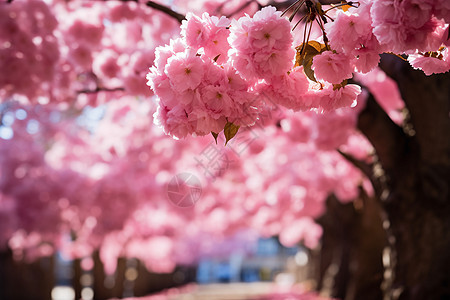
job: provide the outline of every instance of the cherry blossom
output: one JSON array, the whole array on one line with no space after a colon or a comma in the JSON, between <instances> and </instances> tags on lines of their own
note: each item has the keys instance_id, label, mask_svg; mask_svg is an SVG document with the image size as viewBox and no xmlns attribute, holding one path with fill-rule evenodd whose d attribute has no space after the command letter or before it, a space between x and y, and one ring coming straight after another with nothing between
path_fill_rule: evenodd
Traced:
<instances>
[{"instance_id":1,"label":"cherry blossom","mask_svg":"<svg viewBox=\"0 0 450 300\"><path fill-rule=\"evenodd\" d=\"M428 76L436 73L444 73L450 71L450 61L448 48L446 48L442 51L438 53L421 54L423 53L412 54L408 56L408 60L413 68L422 70Z\"/></svg>"},{"instance_id":2,"label":"cherry blossom","mask_svg":"<svg viewBox=\"0 0 450 300\"><path fill-rule=\"evenodd\" d=\"M286 19L280 17L281 12L276 12L275 7L265 7L251 18L248 16L243 17L236 21L232 21L231 30L229 41L232 48L230 55L234 66L243 76L248 77L256 76L262 78L268 78L286 73L291 67L291 61L293 56L292 41L292 36L289 32L290 28L289 24Z\"/></svg>"},{"instance_id":3,"label":"cherry blossom","mask_svg":"<svg viewBox=\"0 0 450 300\"><path fill-rule=\"evenodd\" d=\"M260 236L278 235L285 246L293 246L300 242L311 248L318 247L322 230L314 221L324 213L326 198L333 193L343 202L354 201L362 187L368 194L372 191L367 179L340 154L337 149L366 162L372 162L373 149L368 140L357 131L357 119L370 92L395 123L402 124L405 106L395 82L379 69L380 54L391 52L406 57L413 68L420 69L427 75L449 72L449 1L392 0L362 1L347 10L322 6L329 15L323 29L315 26L310 35L297 28L274 7L255 1L240 9L244 1L173 1L173 9L187 15L182 22L139 1L15 1L0 4L0 104L0 246L12 248L15 257L35 258L59 250L73 257L85 257L98 250L108 273L114 272L119 256L138 257L151 270L168 273L178 264L191 264L206 256L225 256L235 248L250 254L249 246ZM201 198L193 207L182 209L168 200L167 183L180 172L190 172L198 177L203 189ZM201 161L206 152L222 159L207 169ZM225 128L239 130L232 140L225 136Z\"/></svg>"},{"instance_id":4,"label":"cherry blossom","mask_svg":"<svg viewBox=\"0 0 450 300\"><path fill-rule=\"evenodd\" d=\"M331 83L338 84L348 78L352 77L352 69L349 58L345 55L341 54L333 53L331 51L327 51L319 55L315 56L313 60L313 65L312 67L315 72L315 77L318 79L327 81Z\"/></svg>"}]
</instances>

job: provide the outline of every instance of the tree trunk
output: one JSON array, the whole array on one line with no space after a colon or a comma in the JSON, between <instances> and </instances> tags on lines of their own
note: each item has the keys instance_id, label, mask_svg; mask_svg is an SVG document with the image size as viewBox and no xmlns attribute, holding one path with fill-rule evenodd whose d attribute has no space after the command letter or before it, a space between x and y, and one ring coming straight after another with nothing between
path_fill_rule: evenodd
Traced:
<instances>
[{"instance_id":1,"label":"tree trunk","mask_svg":"<svg viewBox=\"0 0 450 300\"><path fill-rule=\"evenodd\" d=\"M323 295L345 300L378 300L382 299L381 286L383 274L382 251L387 243L380 216L380 208L378 202L361 192L360 198L351 203L342 204L334 197L328 197L326 213L317 221L323 226L322 244L318 259L317 288Z\"/></svg>"},{"instance_id":2,"label":"tree trunk","mask_svg":"<svg viewBox=\"0 0 450 300\"><path fill-rule=\"evenodd\" d=\"M369 139L376 150L378 161L373 167L379 171L373 173L371 178L384 213L383 226L388 234L388 245L383 252L383 262L385 267L383 287L384 299L450 299L450 204L449 193L450 171L450 77L449 73L427 77L420 71L414 70L406 63L397 58L384 55L381 65L384 71L397 82L410 117L408 124L402 128L393 123L373 99L369 99L367 107L360 115L358 126Z\"/></svg>"},{"instance_id":3,"label":"tree trunk","mask_svg":"<svg viewBox=\"0 0 450 300\"><path fill-rule=\"evenodd\" d=\"M0 251L0 300L30 300L51 299L51 292L55 282L54 273L54 257L43 257L38 260L32 262L20 261L14 260L12 251L8 249Z\"/></svg>"}]
</instances>

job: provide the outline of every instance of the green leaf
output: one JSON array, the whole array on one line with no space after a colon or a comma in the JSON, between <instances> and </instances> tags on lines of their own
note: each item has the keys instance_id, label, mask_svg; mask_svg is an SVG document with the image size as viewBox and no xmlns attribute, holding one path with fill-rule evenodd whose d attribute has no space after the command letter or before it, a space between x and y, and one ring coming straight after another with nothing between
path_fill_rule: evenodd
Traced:
<instances>
[{"instance_id":1,"label":"green leaf","mask_svg":"<svg viewBox=\"0 0 450 300\"><path fill-rule=\"evenodd\" d=\"M227 122L224 128L224 133L226 140L225 145L227 145L228 141L232 139L237 133L240 127L230 122Z\"/></svg>"},{"instance_id":2,"label":"green leaf","mask_svg":"<svg viewBox=\"0 0 450 300\"><path fill-rule=\"evenodd\" d=\"M210 133L213 135L213 136L215 140L216 144L217 144L218 135L220 134L213 132Z\"/></svg>"}]
</instances>

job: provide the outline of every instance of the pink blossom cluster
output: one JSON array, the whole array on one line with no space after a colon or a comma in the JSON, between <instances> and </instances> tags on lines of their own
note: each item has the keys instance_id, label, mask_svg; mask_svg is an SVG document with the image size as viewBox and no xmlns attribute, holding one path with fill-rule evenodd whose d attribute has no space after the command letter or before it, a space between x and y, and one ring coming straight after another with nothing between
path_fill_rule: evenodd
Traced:
<instances>
[{"instance_id":1,"label":"pink blossom cluster","mask_svg":"<svg viewBox=\"0 0 450 300\"><path fill-rule=\"evenodd\" d=\"M56 67L60 54L58 42L53 32L57 26L57 21L51 9L42 1L18 1L6 6L4 2L0 7L0 69L2 70L0 74L0 102L4 102L8 98L15 94L20 94L35 102L37 96L43 93L48 93L51 89L51 84L57 75Z\"/></svg>"},{"instance_id":2,"label":"pink blossom cluster","mask_svg":"<svg viewBox=\"0 0 450 300\"><path fill-rule=\"evenodd\" d=\"M197 51L187 46L180 39L174 41L168 46L157 48L155 64L148 75L149 84L158 97L159 106L155 116L157 124L163 126L166 133L178 138L182 138L192 134L205 135L211 132L221 132L227 122L233 122L238 125L247 125L254 122L253 116L255 108L251 107L254 96L249 89L248 83L242 79L235 69L230 66L220 66L209 57L205 55L197 55Z\"/></svg>"},{"instance_id":3,"label":"pink blossom cluster","mask_svg":"<svg viewBox=\"0 0 450 300\"><path fill-rule=\"evenodd\" d=\"M373 31L380 43L384 46L386 51L391 51L397 53L405 52L416 49L420 51L434 51L438 49L443 41L443 34L446 26L445 23L449 21L448 12L445 8L449 4L444 4L445 0L433 1L419 1L411 0L407 1L389 0L381 0L373 3L370 11L372 18Z\"/></svg>"},{"instance_id":4,"label":"pink blossom cluster","mask_svg":"<svg viewBox=\"0 0 450 300\"><path fill-rule=\"evenodd\" d=\"M230 51L231 63L245 78L265 79L269 80L276 76L285 75L292 67L292 63L294 55L294 50L292 46L293 37L290 33L290 24L286 19L281 17L281 13L274 8L269 6L264 8L256 13L252 18L245 16L237 20L232 21L229 40L232 50Z\"/></svg>"},{"instance_id":5,"label":"pink blossom cluster","mask_svg":"<svg viewBox=\"0 0 450 300\"><path fill-rule=\"evenodd\" d=\"M104 117L93 132L88 133L71 123L54 123L50 121L51 111L43 110L38 115L27 109L29 117L39 121L41 128L37 136L27 132L28 119L14 121L15 135L11 140L0 140L0 192L0 215L8 214L8 219L0 221L2 239L18 254L22 253L30 257L50 254L54 248L74 257L86 257L98 248L108 274L114 272L118 258L122 256L140 258L152 271L163 272L171 271L179 263L190 264L205 256L225 255L236 248L248 253L257 236L279 235L283 244L291 246L301 241L312 249L318 245L322 230L313 220L324 212L325 199L329 193L335 193L344 201L349 201L358 194L358 185L365 182L361 174L332 149L345 145L349 154L358 151L360 159L366 159L369 147L359 140L349 143L357 108L349 108L345 111L321 115L322 121L314 112L294 113L280 109L281 127L269 126L242 132L242 136L247 143L246 150L237 155L238 144L233 144L233 148L216 145L209 137L174 141L152 124L153 108L146 102L137 102L131 97L125 97L109 104ZM201 199L191 208L179 208L171 203L167 195L167 184L175 174L188 171L199 177L203 188ZM222 170L213 176L197 162L212 146L223 159ZM341 134L336 138L335 126L342 128ZM71 231L74 241L64 238ZM12 112L21 107L12 107ZM26 147L29 151L18 151ZM301 132L299 124L304 124Z\"/></svg>"},{"instance_id":6,"label":"pink blossom cluster","mask_svg":"<svg viewBox=\"0 0 450 300\"><path fill-rule=\"evenodd\" d=\"M184 38L187 45L195 49L203 48L205 55L213 58L217 57L216 62L220 64L227 61L228 57L227 53L230 48L227 39L229 35L229 30L226 28L230 26L230 20L225 17L218 18L214 16L210 17L208 13L203 13L202 19L191 13L188 13L186 19L181 26L181 34Z\"/></svg>"},{"instance_id":7,"label":"pink blossom cluster","mask_svg":"<svg viewBox=\"0 0 450 300\"><path fill-rule=\"evenodd\" d=\"M149 95L145 75L154 59L154 50L157 45L167 42L169 38L178 28L178 23L163 13L147 8L139 3L114 1L102 3L93 1L70 2L55 0L50 1L36 0L25 0L2 4L0 10L0 66L3 71L0 77L0 101L3 102L10 98L19 99L24 103L59 104L60 109L75 106L82 108L87 105L97 105L110 101L115 96L124 94L142 97Z\"/></svg>"},{"instance_id":8,"label":"pink blossom cluster","mask_svg":"<svg viewBox=\"0 0 450 300\"><path fill-rule=\"evenodd\" d=\"M174 29L178 27L176 22L167 16L153 10L142 9L138 3L130 2L110 2L106 3L84 2L75 2L67 4L55 4L55 8L60 16L58 30L65 56L60 60L60 67L66 71L61 73L64 76L58 84L65 84L57 90L62 94L52 96L57 99L62 97L69 101L76 100L79 107L102 104L124 93L141 97L149 94L145 84L145 75L154 58L154 50L157 45L166 41L168 37L163 32L169 33ZM151 23L146 21L152 19ZM89 92L97 90L100 92ZM85 34L87 30L90 34Z\"/></svg>"},{"instance_id":9,"label":"pink blossom cluster","mask_svg":"<svg viewBox=\"0 0 450 300\"><path fill-rule=\"evenodd\" d=\"M52 123L49 119L51 112L43 108L37 110L29 109L11 103L8 112L10 114L19 110L22 114L26 114L28 118L15 119L12 125L14 132L14 137L8 140L0 139L0 150L2 154L0 158L0 214L8 214L0 224L2 233L0 248L6 247L6 241L16 257L20 257L22 251L26 250L30 257L42 256L51 254L51 247L42 244L43 240L54 242L58 240L63 218L61 214L61 206L72 197L71 193L79 186L78 174L66 169L59 171L45 163L45 154L50 140L54 138L56 133L66 127L63 123L58 124ZM40 127L37 132L31 130L31 125ZM64 186L61 182L71 182L71 186Z\"/></svg>"},{"instance_id":10,"label":"pink blossom cluster","mask_svg":"<svg viewBox=\"0 0 450 300\"><path fill-rule=\"evenodd\" d=\"M293 53L289 22L285 19L272 7L266 7L255 14L253 18L246 16L230 22L227 18L211 17L206 13L200 18L192 14L188 15L182 26L182 37L165 46L157 48L155 62L148 75L149 85L158 97L159 106L156 115L157 124L163 126L166 133L178 138L186 137L188 135L205 135L211 132L220 133L227 122L240 126L252 125L255 121L259 107L253 87L258 79L265 79L269 80L285 73L291 68Z\"/></svg>"},{"instance_id":11,"label":"pink blossom cluster","mask_svg":"<svg viewBox=\"0 0 450 300\"><path fill-rule=\"evenodd\" d=\"M328 53L326 52L314 59L314 64L318 64L315 70L315 75L319 77L326 76L325 80L334 83L340 83L340 81L351 78L351 72L355 71L363 73L367 73L378 65L380 59L379 54L384 51L373 33L372 21L370 11L371 1L360 1L360 6L356 9L351 8L346 12L337 9L336 15L333 22L325 23L325 28L331 47L336 53ZM323 54L327 54L325 58L320 58ZM327 69L327 65L335 70Z\"/></svg>"},{"instance_id":12,"label":"pink blossom cluster","mask_svg":"<svg viewBox=\"0 0 450 300\"><path fill-rule=\"evenodd\" d=\"M296 110L318 109L320 111L329 111L342 107L353 106L361 89L355 85L338 86L315 84L306 78L302 67L293 68L295 52L293 46L293 39L288 19L281 17L281 12L269 6L255 13L253 17L246 15L238 19L230 21L226 18L211 17L206 13L199 17L189 13L181 28L181 38L174 40L168 45L156 48L155 61L148 75L148 84L158 97L158 108L155 120L169 134L177 138L181 138L191 135L205 135L211 132L220 133L227 122L240 126L252 125L260 116L261 112L279 105ZM353 69L347 64L346 57L340 58L340 62L336 64L338 55L329 53L333 56L328 60L325 53L317 60L327 60L320 64L318 73L331 75L318 78L337 83L352 76ZM331 70L327 67L332 63Z\"/></svg>"},{"instance_id":13,"label":"pink blossom cluster","mask_svg":"<svg viewBox=\"0 0 450 300\"><path fill-rule=\"evenodd\" d=\"M356 105L358 96L361 92L361 88L355 84L348 84L336 86L327 82L321 83L314 83L308 80L302 71L302 67L298 67L290 73L279 77L277 82L274 80L272 84L262 84L258 86L258 90L264 99L268 99L268 102L277 105L281 105L296 111L315 110L319 112L327 112L346 107L352 107Z\"/></svg>"},{"instance_id":14,"label":"pink blossom cluster","mask_svg":"<svg viewBox=\"0 0 450 300\"><path fill-rule=\"evenodd\" d=\"M423 69L427 75L446 72L450 69L450 62L445 50L441 54L440 48L448 43L448 22L445 12L446 1L417 1L413 0L403 1L391 0L369 1L362 0L358 8L351 8L347 11L337 10L334 21L325 24L325 29L332 51L326 51L314 58L313 67L316 78L337 84L351 77L353 72L366 73L374 69L378 64L380 60L379 54L387 52L398 54L406 53L411 56L409 60L415 68Z\"/></svg>"},{"instance_id":15,"label":"pink blossom cluster","mask_svg":"<svg viewBox=\"0 0 450 300\"><path fill-rule=\"evenodd\" d=\"M208 139L192 144L184 142L182 147L151 125L152 121L147 102L139 104L130 96L110 105L107 114L93 134L87 135L79 128L49 121L51 111L43 110L37 114L25 107L10 106L10 113L14 113L19 109L28 111L28 118L14 121L15 136L8 140L0 139L0 215L5 216L0 223L2 249L7 242L17 258L24 256L28 258L51 254L55 248L73 257L84 257L92 254L95 249L100 249L102 259L108 272L113 272L119 256L137 257L146 263L152 271L165 272L173 270L177 263L192 263L204 255L224 255L234 249L248 249L248 245L256 239L256 233L247 233L235 236L237 228L227 231L228 221L224 218L221 226L204 226L204 215L209 208L193 211L183 211L172 204L167 197L167 182L178 172L184 170L187 160L201 151ZM39 122L40 130L37 135L27 132L27 125L30 119ZM217 224L219 214L225 216L226 207L219 210L206 223ZM206 206L211 207L215 199L211 198ZM68 233L72 233L73 241L67 240ZM130 129L129 117L135 119ZM217 231L221 231L225 236L216 236ZM17 151L26 147L28 151ZM215 240L215 244L205 243Z\"/></svg>"},{"instance_id":16,"label":"pink blossom cluster","mask_svg":"<svg viewBox=\"0 0 450 300\"><path fill-rule=\"evenodd\" d=\"M425 54L421 53L410 54L408 57L409 62L413 68L422 70L425 74L429 76L433 74L444 73L450 71L450 59L449 50L446 46L442 51L438 51Z\"/></svg>"},{"instance_id":17,"label":"pink blossom cluster","mask_svg":"<svg viewBox=\"0 0 450 300\"><path fill-rule=\"evenodd\" d=\"M236 247L245 252L256 237L277 235L287 247L302 242L312 249L318 245L322 230L314 220L324 212L326 199L331 192L343 201L353 201L361 185L370 192L366 178L334 150L339 149L369 163L372 146L355 129L357 115L363 107L366 95L358 85L344 83L356 73L355 79L363 83L395 122L402 122L403 103L395 83L377 68L380 52L406 53L412 66L423 70L427 75L449 71L448 37L449 5L445 0L430 1L396 0L360 1L361 6L347 11L335 10L334 21L325 25L330 48L314 57L311 70L301 65L294 68L294 41L289 21L271 6L255 13L256 1L238 13L239 19L189 14L181 26L181 36L177 38L179 23L167 16L133 1L55 1L25 0L0 5L0 90L2 128L7 117L16 116L10 125L14 134L9 138L0 137L0 245L8 244L16 254L49 255L54 247L76 257L86 257L98 248L108 271L112 273L120 256L137 257L155 271L170 271L179 263L193 263L202 256L225 255ZM180 209L167 199L167 184L176 174L187 171L197 174L203 186L202 198L192 208ZM232 140L226 148L215 144L210 137L190 139L189 135L202 135L222 131L228 122L243 127L238 140ZM234 11L243 1L173 1L183 10L201 3L212 13ZM106 111L92 130L79 126L85 107L100 105ZM214 164L215 170L207 169L198 161L212 148L222 160ZM157 108L152 105L146 79L156 95ZM9 99L15 98L31 104L50 104L21 106ZM174 141L152 123L160 125L168 135L186 140ZM315 82L304 74L314 70ZM71 233L74 241L66 240Z\"/></svg>"}]
</instances>

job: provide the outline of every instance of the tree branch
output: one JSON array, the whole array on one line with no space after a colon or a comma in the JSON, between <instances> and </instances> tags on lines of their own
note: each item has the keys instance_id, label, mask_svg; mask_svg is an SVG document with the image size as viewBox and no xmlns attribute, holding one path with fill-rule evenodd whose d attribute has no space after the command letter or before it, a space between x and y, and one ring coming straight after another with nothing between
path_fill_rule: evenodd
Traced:
<instances>
[{"instance_id":1,"label":"tree branch","mask_svg":"<svg viewBox=\"0 0 450 300\"><path fill-rule=\"evenodd\" d=\"M166 6L157 3L153 1L148 1L144 4L149 7L160 11L176 19L180 23L187 18L183 15L173 10ZM283 2L279 2L274 0L271 0L266 6L270 5L275 7L279 10L287 7L291 4L297 0L287 0ZM235 14L244 9L253 2L257 2L261 6L257 0L249 0L236 10L232 13L226 17L230 17ZM320 0L321 4L325 5L342 3L339 0ZM138 3L138 0L118 0L124 2L134 2ZM7 0L8 2L12 2L14 0ZM224 5L222 4L218 9L219 9ZM102 0L105 1L110 1L108 0Z\"/></svg>"},{"instance_id":2,"label":"tree branch","mask_svg":"<svg viewBox=\"0 0 450 300\"><path fill-rule=\"evenodd\" d=\"M283 10L290 6L292 4L298 0L287 0L282 2L273 0L270 1L264 5L262 5L257 1L259 0L248 0L235 10L233 12L226 15L229 18L241 11L247 7L251 4L256 2L258 5L259 10L265 6L272 6L274 7L278 10ZM340 4L342 0L320 0L321 4L323 5L336 4ZM226 3L227 2L224 2L218 6L215 11L215 14L221 14L222 9Z\"/></svg>"},{"instance_id":3,"label":"tree branch","mask_svg":"<svg viewBox=\"0 0 450 300\"><path fill-rule=\"evenodd\" d=\"M403 158L403 154L408 145L408 138L401 128L393 122L387 114L374 99L373 95L369 94L369 95L365 109L360 113L357 126L361 131L369 140L375 149L377 155L384 169L388 173L396 173L396 168Z\"/></svg>"},{"instance_id":4,"label":"tree branch","mask_svg":"<svg viewBox=\"0 0 450 300\"><path fill-rule=\"evenodd\" d=\"M186 17L180 13L176 12L168 7L157 3L153 1L149 1L145 2L146 6L162 12L173 18L175 18L180 24L184 19L185 21ZM118 1L125 2L134 2L139 3L139 1L137 0L120 0ZM105 1L112 1L110 0L102 0Z\"/></svg>"},{"instance_id":5,"label":"tree branch","mask_svg":"<svg viewBox=\"0 0 450 300\"><path fill-rule=\"evenodd\" d=\"M126 90L122 87L110 88L97 87L96 89L92 90L84 89L86 90L80 90L76 92L79 94L92 94L100 92L113 92L120 91L124 91Z\"/></svg>"},{"instance_id":6,"label":"tree branch","mask_svg":"<svg viewBox=\"0 0 450 300\"><path fill-rule=\"evenodd\" d=\"M386 183L386 176L381 172L380 168L381 168L380 164L376 162L369 164L363 161L359 160L352 156L338 149L337 151L349 162L358 169L368 178L372 185L377 196L376 198L381 200L386 200L387 193L384 192L388 190Z\"/></svg>"},{"instance_id":7,"label":"tree branch","mask_svg":"<svg viewBox=\"0 0 450 300\"><path fill-rule=\"evenodd\" d=\"M373 177L372 166L361 160L359 160L354 157L353 156L338 149L338 153L342 156L349 162L361 171L367 177L372 181Z\"/></svg>"},{"instance_id":8,"label":"tree branch","mask_svg":"<svg viewBox=\"0 0 450 300\"><path fill-rule=\"evenodd\" d=\"M269 5L279 8L286 8L298 0L288 0L281 2L273 0L266 4ZM321 0L319 1L322 5L339 4L341 3L341 0Z\"/></svg>"},{"instance_id":9,"label":"tree branch","mask_svg":"<svg viewBox=\"0 0 450 300\"><path fill-rule=\"evenodd\" d=\"M146 7L147 6L160 11L174 18L180 23L184 20L187 18L183 15L174 11L168 7L165 6L154 2L155 1L147 1L146 3Z\"/></svg>"}]
</instances>

